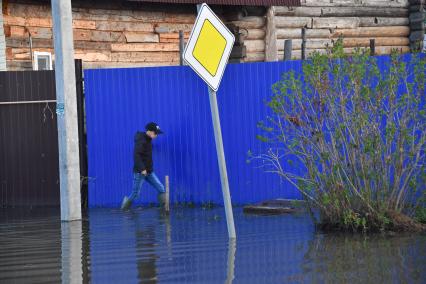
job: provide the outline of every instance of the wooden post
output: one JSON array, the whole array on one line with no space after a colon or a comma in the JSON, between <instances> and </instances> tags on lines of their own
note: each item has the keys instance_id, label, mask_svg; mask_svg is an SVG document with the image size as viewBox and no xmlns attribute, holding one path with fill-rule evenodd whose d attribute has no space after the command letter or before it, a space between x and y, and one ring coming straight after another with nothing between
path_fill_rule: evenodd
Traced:
<instances>
[{"instance_id":1,"label":"wooden post","mask_svg":"<svg viewBox=\"0 0 426 284\"><path fill-rule=\"evenodd\" d=\"M375 55L375 39L370 39L370 55L373 56Z\"/></svg>"},{"instance_id":2,"label":"wooden post","mask_svg":"<svg viewBox=\"0 0 426 284\"><path fill-rule=\"evenodd\" d=\"M183 66L184 64L183 56L184 48L184 34L182 30L180 30L179 33L179 52L180 62L180 66Z\"/></svg>"},{"instance_id":3,"label":"wooden post","mask_svg":"<svg viewBox=\"0 0 426 284\"><path fill-rule=\"evenodd\" d=\"M302 30L302 36L301 53L301 59L304 60L306 59L306 27L303 27Z\"/></svg>"},{"instance_id":4,"label":"wooden post","mask_svg":"<svg viewBox=\"0 0 426 284\"><path fill-rule=\"evenodd\" d=\"M164 207L166 212L169 212L170 211L169 200L169 177L167 174L165 177L165 185L166 191L165 202Z\"/></svg>"},{"instance_id":5,"label":"wooden post","mask_svg":"<svg viewBox=\"0 0 426 284\"><path fill-rule=\"evenodd\" d=\"M291 60L292 46L292 41L290 38L289 40L285 40L284 43L284 61L289 60Z\"/></svg>"},{"instance_id":6,"label":"wooden post","mask_svg":"<svg viewBox=\"0 0 426 284\"><path fill-rule=\"evenodd\" d=\"M271 5L268 9L267 14L267 24L266 28L265 45L265 61L278 61L277 44L276 32L275 17L275 7Z\"/></svg>"}]
</instances>

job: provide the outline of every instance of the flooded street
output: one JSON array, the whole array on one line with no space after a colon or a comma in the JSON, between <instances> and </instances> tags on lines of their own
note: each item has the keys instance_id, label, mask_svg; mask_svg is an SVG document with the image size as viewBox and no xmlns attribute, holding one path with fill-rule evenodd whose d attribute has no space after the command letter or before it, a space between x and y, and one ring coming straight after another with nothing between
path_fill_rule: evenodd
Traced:
<instances>
[{"instance_id":1,"label":"flooded street","mask_svg":"<svg viewBox=\"0 0 426 284\"><path fill-rule=\"evenodd\" d=\"M37 210L2 210L0 220L0 283L173 283L426 283L426 236L417 234L397 235L392 237L376 235L349 235L323 234L316 232L308 215L255 216L243 214L241 206L234 209L237 242L229 242L223 208L206 209L198 208L173 208L169 217L156 208L137 208L125 213L115 209L90 209L82 222L61 223L59 209Z\"/></svg>"}]
</instances>

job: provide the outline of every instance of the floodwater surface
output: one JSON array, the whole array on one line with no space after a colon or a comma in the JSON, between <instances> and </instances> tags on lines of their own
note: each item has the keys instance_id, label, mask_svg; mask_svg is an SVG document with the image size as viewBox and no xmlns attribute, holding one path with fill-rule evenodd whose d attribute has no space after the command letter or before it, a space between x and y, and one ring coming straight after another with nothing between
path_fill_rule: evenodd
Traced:
<instances>
[{"instance_id":1,"label":"floodwater surface","mask_svg":"<svg viewBox=\"0 0 426 284\"><path fill-rule=\"evenodd\" d=\"M2 210L0 218L0 283L197 283L418 283L426 283L426 236L421 234L410 234L393 236L325 234L315 231L313 224L307 214L272 216L256 216L243 214L242 209L237 207L234 211L237 240L233 242L228 241L226 222L223 208L204 209L200 208L172 208L170 215L166 215L157 208L137 208L125 213L115 209L90 209L82 222L61 222L59 209L31 210Z\"/></svg>"}]
</instances>

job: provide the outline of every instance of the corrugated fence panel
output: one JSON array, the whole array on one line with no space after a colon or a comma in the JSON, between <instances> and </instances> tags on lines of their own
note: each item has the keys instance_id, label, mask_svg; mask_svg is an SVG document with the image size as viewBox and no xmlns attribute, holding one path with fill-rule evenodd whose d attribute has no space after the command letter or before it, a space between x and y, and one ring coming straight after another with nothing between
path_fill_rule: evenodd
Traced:
<instances>
[{"instance_id":1,"label":"corrugated fence panel","mask_svg":"<svg viewBox=\"0 0 426 284\"><path fill-rule=\"evenodd\" d=\"M144 129L144 125L149 121L156 121L166 133L154 141L154 151L155 171L162 180L166 174L170 176L170 190L171 202L222 203L222 197L207 88L204 82L188 67L162 67L158 68L114 69L85 70L89 167L89 205L94 206L118 206L123 196L131 192L133 138L135 131ZM299 61L276 63L230 64L227 68L218 94L218 101L232 200L234 204L242 204L270 198L299 198L299 194L291 187L277 177L247 163L247 154L249 150L256 152L266 146L255 138L259 131L256 126L258 122L266 117L267 111L265 100L271 92L271 85L280 79L281 72L299 66ZM144 184L140 200L144 203L154 202L156 198L156 191Z\"/></svg>"},{"instance_id":2,"label":"corrugated fence panel","mask_svg":"<svg viewBox=\"0 0 426 284\"><path fill-rule=\"evenodd\" d=\"M205 83L188 67L161 67L152 68L85 70L87 113L88 147L89 163L89 205L94 206L117 206L125 194L130 194L132 179L132 162L133 137L136 130L143 130L146 123L150 121L157 121L166 133L154 141L154 151L155 171L162 180L166 174L170 176L170 190L171 202L192 202L196 204L210 202L222 204L222 196L207 88ZM268 146L256 139L256 134L261 134L261 130L256 127L258 122L266 119L269 113L265 104L272 94L271 86L280 79L282 72L293 70L297 73L302 72L302 61L289 61L285 62L238 64L228 64L220 88L217 95L230 188L233 204L246 204L274 198L301 198L300 194L287 182L247 162L249 150L255 153L264 152ZM145 184L139 201L145 203L156 202L156 191ZM390 56L378 56L378 65L382 72L386 72ZM406 54L406 61L411 57Z\"/></svg>"}]
</instances>

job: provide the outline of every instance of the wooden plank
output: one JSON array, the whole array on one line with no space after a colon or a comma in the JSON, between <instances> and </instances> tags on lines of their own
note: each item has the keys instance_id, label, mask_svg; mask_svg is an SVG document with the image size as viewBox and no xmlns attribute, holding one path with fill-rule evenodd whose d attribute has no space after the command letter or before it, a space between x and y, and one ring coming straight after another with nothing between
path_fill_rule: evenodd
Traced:
<instances>
[{"instance_id":1,"label":"wooden plank","mask_svg":"<svg viewBox=\"0 0 426 284\"><path fill-rule=\"evenodd\" d=\"M83 41L107 42L126 42L126 40L124 34L120 32L98 31L89 30L75 29L73 32L74 36L74 40Z\"/></svg>"},{"instance_id":2,"label":"wooden plank","mask_svg":"<svg viewBox=\"0 0 426 284\"><path fill-rule=\"evenodd\" d=\"M310 39L306 41L306 49L324 49L328 46L332 46L332 40L330 39ZM292 42L292 49L295 50L301 50L302 40L303 39L293 39ZM283 52L284 48L284 41L286 40L278 40L278 50Z\"/></svg>"},{"instance_id":3,"label":"wooden plank","mask_svg":"<svg viewBox=\"0 0 426 284\"><path fill-rule=\"evenodd\" d=\"M105 42L98 42L84 41L74 40L74 48L77 49L97 50L111 50L111 43Z\"/></svg>"},{"instance_id":4,"label":"wooden plank","mask_svg":"<svg viewBox=\"0 0 426 284\"><path fill-rule=\"evenodd\" d=\"M264 17L250 16L249 17L245 17L241 20L237 21L232 21L228 23L234 24L238 27L240 28L249 29L257 29L262 28L264 27L266 23L266 19Z\"/></svg>"},{"instance_id":5,"label":"wooden plank","mask_svg":"<svg viewBox=\"0 0 426 284\"><path fill-rule=\"evenodd\" d=\"M84 61L111 61L111 53L109 52L92 51L86 50L77 50L76 48L75 53L75 58L77 59L81 59Z\"/></svg>"},{"instance_id":6,"label":"wooden plank","mask_svg":"<svg viewBox=\"0 0 426 284\"><path fill-rule=\"evenodd\" d=\"M400 7L404 8L409 6L408 0L398 0L394 1L386 0L368 0L364 1L350 0L333 0L335 1L327 0L301 0L301 5L304 7Z\"/></svg>"},{"instance_id":7,"label":"wooden plank","mask_svg":"<svg viewBox=\"0 0 426 284\"><path fill-rule=\"evenodd\" d=\"M376 7L328 7L326 8L322 8L322 17L373 17L377 16L382 17L408 17L408 9L404 8L387 8L383 7L379 9Z\"/></svg>"},{"instance_id":8,"label":"wooden plank","mask_svg":"<svg viewBox=\"0 0 426 284\"><path fill-rule=\"evenodd\" d=\"M150 32L154 32L154 28L153 24L141 22L134 21L132 22L125 22L103 21L97 21L96 24L96 30L103 31L129 31Z\"/></svg>"},{"instance_id":9,"label":"wooden plank","mask_svg":"<svg viewBox=\"0 0 426 284\"><path fill-rule=\"evenodd\" d=\"M266 31L265 42L265 60L268 61L276 61L278 60L277 53L277 41L275 23L274 19L275 17L275 11L273 6L272 6L268 8L266 17L267 19Z\"/></svg>"},{"instance_id":10,"label":"wooden plank","mask_svg":"<svg viewBox=\"0 0 426 284\"><path fill-rule=\"evenodd\" d=\"M337 29L332 32L332 37L337 37L341 36L346 37L375 37L379 36L384 37L399 37L408 36L410 32L410 28L406 26L396 26L394 27L361 27L353 29Z\"/></svg>"},{"instance_id":11,"label":"wooden plank","mask_svg":"<svg viewBox=\"0 0 426 284\"><path fill-rule=\"evenodd\" d=\"M247 53L247 55L245 59L243 60L246 62L261 62L265 60L265 56L264 52L260 52L254 53L255 52L251 53Z\"/></svg>"},{"instance_id":12,"label":"wooden plank","mask_svg":"<svg viewBox=\"0 0 426 284\"><path fill-rule=\"evenodd\" d=\"M175 33L180 31L181 30L185 32L191 32L193 25L194 24L184 24L164 23L158 23L160 24L156 24L154 30L157 33Z\"/></svg>"},{"instance_id":13,"label":"wooden plank","mask_svg":"<svg viewBox=\"0 0 426 284\"><path fill-rule=\"evenodd\" d=\"M27 18L25 22L26 27L27 26L36 27L44 27L51 28L52 26L52 19L50 18Z\"/></svg>"},{"instance_id":14,"label":"wooden plank","mask_svg":"<svg viewBox=\"0 0 426 284\"><path fill-rule=\"evenodd\" d=\"M300 16L304 17L321 16L322 11L322 7L297 7L279 6L275 6L275 15L278 16L290 16L294 17L295 16L300 17Z\"/></svg>"},{"instance_id":15,"label":"wooden plank","mask_svg":"<svg viewBox=\"0 0 426 284\"><path fill-rule=\"evenodd\" d=\"M112 51L121 52L125 52L152 51L179 51L179 47L178 44L166 43L141 43L121 44L117 44L113 43L112 45L111 43L111 49Z\"/></svg>"},{"instance_id":16,"label":"wooden plank","mask_svg":"<svg viewBox=\"0 0 426 284\"><path fill-rule=\"evenodd\" d=\"M246 32L246 34L244 34L244 38L245 40L260 39L264 39L265 37L265 30L261 29L246 29L248 30L244 30L241 32Z\"/></svg>"},{"instance_id":17,"label":"wooden plank","mask_svg":"<svg viewBox=\"0 0 426 284\"><path fill-rule=\"evenodd\" d=\"M28 37L28 34L25 28L26 27L18 26L9 26L8 30L7 31L7 36L10 37Z\"/></svg>"},{"instance_id":18,"label":"wooden plank","mask_svg":"<svg viewBox=\"0 0 426 284\"><path fill-rule=\"evenodd\" d=\"M277 38L280 39L294 39L301 38L301 34L302 30L301 28L297 28L295 29L277 29ZM330 29L306 29L306 38L329 38L331 35Z\"/></svg>"},{"instance_id":19,"label":"wooden plank","mask_svg":"<svg viewBox=\"0 0 426 284\"><path fill-rule=\"evenodd\" d=\"M115 52L111 54L111 60L118 62L179 62L179 52Z\"/></svg>"},{"instance_id":20,"label":"wooden plank","mask_svg":"<svg viewBox=\"0 0 426 284\"><path fill-rule=\"evenodd\" d=\"M11 48L11 54L9 50L9 56L11 55L13 60L31 60L31 56L29 48ZM35 51L44 52L48 52L53 53L53 48L33 48L33 52Z\"/></svg>"},{"instance_id":21,"label":"wooden plank","mask_svg":"<svg viewBox=\"0 0 426 284\"><path fill-rule=\"evenodd\" d=\"M96 22L91 20L73 20L73 28L78 29L96 29Z\"/></svg>"},{"instance_id":22,"label":"wooden plank","mask_svg":"<svg viewBox=\"0 0 426 284\"><path fill-rule=\"evenodd\" d=\"M308 17L285 17L277 16L276 18L275 16L276 27L279 28L301 28L303 27L312 28L312 18Z\"/></svg>"},{"instance_id":23,"label":"wooden plank","mask_svg":"<svg viewBox=\"0 0 426 284\"><path fill-rule=\"evenodd\" d=\"M164 43L174 43L179 44L179 33L160 33L159 36L159 42ZM187 41L189 39L190 33L184 33L184 40L186 40Z\"/></svg>"},{"instance_id":24,"label":"wooden plank","mask_svg":"<svg viewBox=\"0 0 426 284\"><path fill-rule=\"evenodd\" d=\"M52 39L53 37L52 28L36 27L28 27L28 31L30 32L33 39L37 38L40 39Z\"/></svg>"},{"instance_id":25,"label":"wooden plank","mask_svg":"<svg viewBox=\"0 0 426 284\"><path fill-rule=\"evenodd\" d=\"M243 42L247 49L247 56L251 53L264 52L265 50L265 42L262 40L247 40Z\"/></svg>"},{"instance_id":26,"label":"wooden plank","mask_svg":"<svg viewBox=\"0 0 426 284\"><path fill-rule=\"evenodd\" d=\"M358 27L360 22L359 18L353 17L347 17L343 18L335 17L325 17L323 18L313 18L313 22L312 27L315 28L356 28Z\"/></svg>"},{"instance_id":27,"label":"wooden plank","mask_svg":"<svg viewBox=\"0 0 426 284\"><path fill-rule=\"evenodd\" d=\"M4 15L4 25L18 26L33 27L37 27L52 28L52 21L51 17L45 18L29 18L19 17L8 15ZM96 29L96 25L95 21L79 20L73 20L73 27L75 28L90 29Z\"/></svg>"},{"instance_id":28,"label":"wooden plank","mask_svg":"<svg viewBox=\"0 0 426 284\"><path fill-rule=\"evenodd\" d=\"M156 43L154 42L159 42L159 36L158 34L150 33L129 32L124 32L124 35L128 43L147 42L151 42Z\"/></svg>"},{"instance_id":29,"label":"wooden plank","mask_svg":"<svg viewBox=\"0 0 426 284\"><path fill-rule=\"evenodd\" d=\"M4 25L17 26L26 26L26 19L22 17L18 17L7 15L3 15Z\"/></svg>"},{"instance_id":30,"label":"wooden plank","mask_svg":"<svg viewBox=\"0 0 426 284\"><path fill-rule=\"evenodd\" d=\"M12 3L8 1L7 5L4 6L5 12L6 13L4 14L17 16L26 18L27 17L51 17L51 9L49 4L39 4L33 5L22 3Z\"/></svg>"},{"instance_id":31,"label":"wooden plank","mask_svg":"<svg viewBox=\"0 0 426 284\"><path fill-rule=\"evenodd\" d=\"M374 38L371 38L375 40L375 45L378 46L408 46L409 44L409 39L406 37L378 37ZM346 47L368 47L370 44L370 38L343 38L343 46Z\"/></svg>"},{"instance_id":32,"label":"wooden plank","mask_svg":"<svg viewBox=\"0 0 426 284\"><path fill-rule=\"evenodd\" d=\"M360 17L360 22L359 26L362 27L369 27L390 26L406 26L410 23L408 18L394 18L388 17L390 18L382 17Z\"/></svg>"},{"instance_id":33,"label":"wooden plank","mask_svg":"<svg viewBox=\"0 0 426 284\"><path fill-rule=\"evenodd\" d=\"M20 38L28 38L30 33L33 39L35 38L50 39L52 38L52 29L50 28L30 27L26 28L27 27L15 26L8 26L7 36L9 37Z\"/></svg>"},{"instance_id":34,"label":"wooden plank","mask_svg":"<svg viewBox=\"0 0 426 284\"><path fill-rule=\"evenodd\" d=\"M126 22L137 21L141 21L147 23L171 23L194 24L196 16L195 13L187 13L189 12L182 13L162 11L126 10L125 9L119 10L95 9L73 8L73 19L88 19L96 21L122 21Z\"/></svg>"},{"instance_id":35,"label":"wooden plank","mask_svg":"<svg viewBox=\"0 0 426 284\"><path fill-rule=\"evenodd\" d=\"M19 48L20 47L29 47L29 43L27 38L6 38L6 46L9 47ZM53 47L53 40L51 39L33 39L32 43L34 48L35 47L46 48Z\"/></svg>"}]
</instances>

